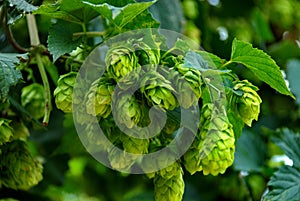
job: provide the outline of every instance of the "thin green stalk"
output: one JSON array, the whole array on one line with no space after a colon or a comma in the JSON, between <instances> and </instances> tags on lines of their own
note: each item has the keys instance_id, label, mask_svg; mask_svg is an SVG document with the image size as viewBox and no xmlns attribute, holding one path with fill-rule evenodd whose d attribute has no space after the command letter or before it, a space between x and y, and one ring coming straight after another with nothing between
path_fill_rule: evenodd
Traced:
<instances>
[{"instance_id":1,"label":"thin green stalk","mask_svg":"<svg viewBox=\"0 0 300 201\"><path fill-rule=\"evenodd\" d=\"M50 118L50 113L52 109L51 96L50 86L49 83L48 79L41 56L40 52L36 52L38 53L35 55L37 63L38 68L40 72L42 78L45 94L45 112L43 120L43 125L46 126L47 126Z\"/></svg>"},{"instance_id":2,"label":"thin green stalk","mask_svg":"<svg viewBox=\"0 0 300 201\"><path fill-rule=\"evenodd\" d=\"M232 63L231 59L230 61L228 61L219 68L222 69L226 69L224 68Z\"/></svg>"},{"instance_id":3,"label":"thin green stalk","mask_svg":"<svg viewBox=\"0 0 300 201\"><path fill-rule=\"evenodd\" d=\"M85 25L83 22L82 26L83 32L82 31L83 35L82 34L83 38L83 54L84 58L86 58L88 54L87 49L88 44L87 37L87 30Z\"/></svg>"},{"instance_id":4,"label":"thin green stalk","mask_svg":"<svg viewBox=\"0 0 300 201\"><path fill-rule=\"evenodd\" d=\"M73 33L73 37L85 36L90 37L101 37L105 35L105 34L104 30L103 32L81 32Z\"/></svg>"},{"instance_id":5,"label":"thin green stalk","mask_svg":"<svg viewBox=\"0 0 300 201\"><path fill-rule=\"evenodd\" d=\"M43 120L43 126L47 127L50 117L50 113L52 108L51 97L51 92L49 83L42 59L41 53L44 49L40 44L40 40L38 35L38 31L36 23L35 16L31 14L26 14L27 20L31 45L31 46L35 47L32 51L36 59L38 68L41 76L44 88L45 98L45 112Z\"/></svg>"},{"instance_id":6,"label":"thin green stalk","mask_svg":"<svg viewBox=\"0 0 300 201\"><path fill-rule=\"evenodd\" d=\"M35 18L33 14L28 14L26 15L28 28L29 30L29 34L31 46L36 46L40 45L40 39L39 41L38 31Z\"/></svg>"}]
</instances>

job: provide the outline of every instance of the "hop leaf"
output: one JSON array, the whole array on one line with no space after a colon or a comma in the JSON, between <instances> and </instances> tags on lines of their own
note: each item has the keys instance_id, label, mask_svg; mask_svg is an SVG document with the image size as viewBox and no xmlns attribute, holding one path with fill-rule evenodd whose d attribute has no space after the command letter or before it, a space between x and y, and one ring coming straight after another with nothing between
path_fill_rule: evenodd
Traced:
<instances>
[{"instance_id":1,"label":"hop leaf","mask_svg":"<svg viewBox=\"0 0 300 201\"><path fill-rule=\"evenodd\" d=\"M231 101L236 112L248 126L251 126L253 120L258 120L258 116L260 112L260 105L262 101L260 97L257 93L258 88L252 84L247 80L242 80L244 81L236 81L234 84L234 90L243 92L242 96L239 96L234 93L232 95L232 99Z\"/></svg>"},{"instance_id":2,"label":"hop leaf","mask_svg":"<svg viewBox=\"0 0 300 201\"><path fill-rule=\"evenodd\" d=\"M108 116L111 112L111 100L114 89L114 85L113 84L106 75L105 75L100 78L99 79L94 81L91 86L86 97L87 98L87 102L86 109L87 113L96 116L98 115L104 118L108 117Z\"/></svg>"},{"instance_id":3,"label":"hop leaf","mask_svg":"<svg viewBox=\"0 0 300 201\"><path fill-rule=\"evenodd\" d=\"M2 145L10 141L13 135L13 129L9 126L11 125L9 125L11 121L7 119L1 118L0 119L0 145Z\"/></svg>"},{"instance_id":4,"label":"hop leaf","mask_svg":"<svg viewBox=\"0 0 300 201\"><path fill-rule=\"evenodd\" d=\"M232 165L234 158L235 145L234 144L235 140L233 131L232 126L224 113L222 113L210 103L204 105L201 112L200 124L201 128L199 133L196 137L193 143L187 152L184 156L184 163L187 170L193 175L196 171L203 171L204 175L212 174L213 175L223 174L228 167Z\"/></svg>"},{"instance_id":5,"label":"hop leaf","mask_svg":"<svg viewBox=\"0 0 300 201\"><path fill-rule=\"evenodd\" d=\"M166 79L162 75L157 72L153 71L152 71L146 75L142 78L141 85L141 92L144 94L148 101L150 105L157 105L167 110L172 110L179 105L176 98L174 94L175 94L175 89L171 86L171 82Z\"/></svg>"},{"instance_id":6,"label":"hop leaf","mask_svg":"<svg viewBox=\"0 0 300 201\"><path fill-rule=\"evenodd\" d=\"M40 162L34 159L28 149L26 142L18 140L8 143L1 147L2 152L0 155L0 174L1 180L3 185L9 188L16 189L23 189L25 190L30 188L39 183L42 179L42 172L43 168Z\"/></svg>"},{"instance_id":7,"label":"hop leaf","mask_svg":"<svg viewBox=\"0 0 300 201\"><path fill-rule=\"evenodd\" d=\"M156 172L154 178L154 182L155 200L158 201L181 201L183 196L184 191L184 187L183 172L181 166L178 162L174 163L168 167L163 169Z\"/></svg>"},{"instance_id":8,"label":"hop leaf","mask_svg":"<svg viewBox=\"0 0 300 201\"><path fill-rule=\"evenodd\" d=\"M63 75L59 78L57 87L54 92L55 100L55 101L57 108L62 110L63 112L68 113L72 112L72 103L73 89L76 79L77 73L73 72L71 72L64 75Z\"/></svg>"},{"instance_id":9,"label":"hop leaf","mask_svg":"<svg viewBox=\"0 0 300 201\"><path fill-rule=\"evenodd\" d=\"M105 62L107 67L107 71L110 77L117 81L121 78L129 73L138 66L138 61L137 57L134 52L134 49L128 44L121 44L113 47L109 49L106 55Z\"/></svg>"},{"instance_id":10,"label":"hop leaf","mask_svg":"<svg viewBox=\"0 0 300 201\"><path fill-rule=\"evenodd\" d=\"M22 89L21 98L21 103L24 108L35 118L38 119L44 116L45 104L45 94L44 89L42 85L37 83L33 83L33 84L27 86Z\"/></svg>"}]
</instances>

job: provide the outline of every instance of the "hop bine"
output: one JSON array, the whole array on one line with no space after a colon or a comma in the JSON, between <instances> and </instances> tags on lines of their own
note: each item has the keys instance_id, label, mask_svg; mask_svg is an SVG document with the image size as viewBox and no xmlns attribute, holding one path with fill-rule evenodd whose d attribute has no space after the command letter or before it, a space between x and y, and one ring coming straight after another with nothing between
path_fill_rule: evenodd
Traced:
<instances>
[{"instance_id":1,"label":"hop bine","mask_svg":"<svg viewBox=\"0 0 300 201\"><path fill-rule=\"evenodd\" d=\"M16 189L23 189L25 190L30 188L39 183L42 179L42 172L43 168L40 162L34 159L28 149L26 142L18 140L10 142L1 147L2 153L0 153L0 175L1 181L3 185L9 188Z\"/></svg>"},{"instance_id":2,"label":"hop bine","mask_svg":"<svg viewBox=\"0 0 300 201\"><path fill-rule=\"evenodd\" d=\"M32 84L27 86L22 89L21 98L21 103L24 108L35 118L38 119L44 116L45 102L45 97L44 88L41 84L35 83Z\"/></svg>"},{"instance_id":3,"label":"hop bine","mask_svg":"<svg viewBox=\"0 0 300 201\"><path fill-rule=\"evenodd\" d=\"M257 94L258 88L251 83L247 80L242 80L244 81L238 81L234 82L234 86L233 89L237 91L242 91L242 95L238 96L237 94L233 93L231 97L232 106L233 106L235 112L241 117L245 124L246 124L251 127L253 119L254 120L258 120L258 116L260 112L260 105L262 101L259 95Z\"/></svg>"},{"instance_id":4,"label":"hop bine","mask_svg":"<svg viewBox=\"0 0 300 201\"><path fill-rule=\"evenodd\" d=\"M70 72L70 73L63 75L59 78L57 87L54 92L55 100L55 101L57 108L62 110L63 112L68 113L72 112L72 103L73 89L76 79L77 73L73 72Z\"/></svg>"},{"instance_id":5,"label":"hop bine","mask_svg":"<svg viewBox=\"0 0 300 201\"><path fill-rule=\"evenodd\" d=\"M184 156L184 164L187 170L192 174L198 171L203 171L203 174L206 175L211 174L215 176L219 174L219 173L223 174L228 167L232 165L234 159L235 143L234 145L235 140L233 131L232 126L223 112L218 110L213 104L209 103L203 106L201 111L200 124L200 130L194 141L189 149Z\"/></svg>"}]
</instances>

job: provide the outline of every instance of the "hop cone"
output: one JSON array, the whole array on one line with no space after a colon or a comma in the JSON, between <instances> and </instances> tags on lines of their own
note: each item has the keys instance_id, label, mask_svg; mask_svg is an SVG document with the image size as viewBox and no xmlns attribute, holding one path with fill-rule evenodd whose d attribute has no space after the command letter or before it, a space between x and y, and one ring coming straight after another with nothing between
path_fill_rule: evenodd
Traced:
<instances>
[{"instance_id":1,"label":"hop cone","mask_svg":"<svg viewBox=\"0 0 300 201\"><path fill-rule=\"evenodd\" d=\"M8 143L1 147L2 151L0 155L0 162L1 160L0 169L0 176L3 185L9 188L16 189L22 189L26 190L37 184L42 180L42 172L43 168L39 161L35 160L29 151L27 145L24 141L16 140Z\"/></svg>"},{"instance_id":2,"label":"hop cone","mask_svg":"<svg viewBox=\"0 0 300 201\"><path fill-rule=\"evenodd\" d=\"M184 59L184 56L182 55L178 55L170 53L166 53L166 54L162 60L161 59L161 64L164 66L173 67L179 64L179 63L183 63Z\"/></svg>"},{"instance_id":3,"label":"hop cone","mask_svg":"<svg viewBox=\"0 0 300 201\"><path fill-rule=\"evenodd\" d=\"M9 125L11 121L7 119L0 118L0 145L2 145L10 141L13 135L13 129L9 126L11 125Z\"/></svg>"},{"instance_id":4,"label":"hop cone","mask_svg":"<svg viewBox=\"0 0 300 201\"><path fill-rule=\"evenodd\" d=\"M154 184L155 200L158 201L181 201L183 196L184 191L184 187L183 172L181 166L178 162L176 162L164 169L160 170L155 174L154 179Z\"/></svg>"},{"instance_id":5,"label":"hop cone","mask_svg":"<svg viewBox=\"0 0 300 201\"><path fill-rule=\"evenodd\" d=\"M199 98L200 98L202 94L202 90L201 88L203 84L200 71L194 70L195 69L186 68L179 64L174 68L166 69L162 69L163 73L163 75L169 79L170 80L172 80L172 84L173 86L176 90L178 94L178 101L182 107L187 108L191 107L193 105L198 104Z\"/></svg>"},{"instance_id":6,"label":"hop cone","mask_svg":"<svg viewBox=\"0 0 300 201\"><path fill-rule=\"evenodd\" d=\"M148 153L149 139L142 139L131 137L125 134L122 134L120 138L121 142L122 140L122 146L123 144L124 151L135 154L144 154Z\"/></svg>"},{"instance_id":7,"label":"hop cone","mask_svg":"<svg viewBox=\"0 0 300 201\"><path fill-rule=\"evenodd\" d=\"M113 118L108 117L108 118L100 120L100 126L99 124L95 122L87 124L84 131L86 136L86 142L88 142L87 149L90 152L97 152L108 151L108 150L110 143L116 144L119 143L120 130L116 127L114 122L110 120Z\"/></svg>"},{"instance_id":8,"label":"hop cone","mask_svg":"<svg viewBox=\"0 0 300 201\"><path fill-rule=\"evenodd\" d=\"M234 84L234 90L241 91L243 92L242 96L239 96L235 94L232 95L232 103L235 110L240 116L246 125L251 126L253 120L258 120L258 116L260 111L260 105L262 101L259 95L257 94L258 88L252 84L247 80L242 80L244 81L236 81Z\"/></svg>"},{"instance_id":9,"label":"hop cone","mask_svg":"<svg viewBox=\"0 0 300 201\"><path fill-rule=\"evenodd\" d=\"M12 127L14 133L13 138L14 140L22 138L24 139L28 137L30 133L29 130L24 123L20 120L18 120L14 119L11 123L11 127Z\"/></svg>"},{"instance_id":10,"label":"hop cone","mask_svg":"<svg viewBox=\"0 0 300 201\"><path fill-rule=\"evenodd\" d=\"M175 93L175 89L171 86L171 82L166 79L162 75L157 72L153 71L152 71L142 78L141 87L141 92L144 94L148 101L150 105L157 105L167 110L172 110L179 105L176 98L174 94Z\"/></svg>"},{"instance_id":11,"label":"hop cone","mask_svg":"<svg viewBox=\"0 0 300 201\"><path fill-rule=\"evenodd\" d=\"M228 167L232 165L234 158L235 145L234 144L235 139L232 127L226 116L217 109L211 104L207 104L202 107L200 122L200 133L196 137L193 143L189 149L184 156L184 163L187 170L192 174L196 173L195 172L203 170L203 174L206 175L210 174L214 175L223 174Z\"/></svg>"},{"instance_id":12,"label":"hop cone","mask_svg":"<svg viewBox=\"0 0 300 201\"><path fill-rule=\"evenodd\" d=\"M131 45L127 44L122 44L117 46L116 46L109 49L106 55L105 62L107 67L107 71L110 77L117 81L118 80L129 73L138 66L138 60Z\"/></svg>"},{"instance_id":13,"label":"hop cone","mask_svg":"<svg viewBox=\"0 0 300 201\"><path fill-rule=\"evenodd\" d=\"M45 95L44 88L41 84L35 83L32 84L27 86L22 89L21 98L21 103L24 108L35 118L38 119L44 116L45 104Z\"/></svg>"},{"instance_id":14,"label":"hop cone","mask_svg":"<svg viewBox=\"0 0 300 201\"><path fill-rule=\"evenodd\" d=\"M62 110L63 112L68 113L72 112L72 103L73 89L76 79L77 73L73 72L70 72L70 73L63 75L59 78L57 87L54 92L55 100L55 101L57 108Z\"/></svg>"},{"instance_id":15,"label":"hop cone","mask_svg":"<svg viewBox=\"0 0 300 201\"><path fill-rule=\"evenodd\" d=\"M152 64L159 64L160 60L160 52L157 46L151 45L149 45L142 41L137 41L135 45L134 45L136 50L136 54L138 58L139 62L139 64L143 66L143 65Z\"/></svg>"},{"instance_id":16,"label":"hop cone","mask_svg":"<svg viewBox=\"0 0 300 201\"><path fill-rule=\"evenodd\" d=\"M98 115L104 118L108 117L108 116L111 112L111 98L114 90L114 86L107 76L103 76L97 80L92 83L91 87L88 92L87 96L86 109L87 113L96 116Z\"/></svg>"},{"instance_id":17,"label":"hop cone","mask_svg":"<svg viewBox=\"0 0 300 201\"><path fill-rule=\"evenodd\" d=\"M117 94L114 98L114 112L117 114L114 116L118 122L119 123L126 125L127 128L131 128L135 125L137 125L140 121L142 113L141 110L140 106L136 98L133 96L126 94L120 94L120 98Z\"/></svg>"},{"instance_id":18,"label":"hop cone","mask_svg":"<svg viewBox=\"0 0 300 201\"><path fill-rule=\"evenodd\" d=\"M118 147L113 147L108 153L108 158L110 162L111 167L117 170L124 170L122 171L128 170L133 166L136 161L136 156L131 154L127 152L117 148ZM122 152L119 152L120 151Z\"/></svg>"}]
</instances>

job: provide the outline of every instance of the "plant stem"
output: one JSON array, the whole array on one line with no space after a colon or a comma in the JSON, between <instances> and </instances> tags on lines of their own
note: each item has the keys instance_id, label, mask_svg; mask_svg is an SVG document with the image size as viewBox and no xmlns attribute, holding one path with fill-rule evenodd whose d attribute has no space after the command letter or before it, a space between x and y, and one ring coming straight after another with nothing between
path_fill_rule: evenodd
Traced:
<instances>
[{"instance_id":1,"label":"plant stem","mask_svg":"<svg viewBox=\"0 0 300 201\"><path fill-rule=\"evenodd\" d=\"M38 31L35 18L33 14L28 14L26 15L27 19L28 26L30 39L31 46L36 46L40 45L40 39L39 41Z\"/></svg>"},{"instance_id":2,"label":"plant stem","mask_svg":"<svg viewBox=\"0 0 300 201\"><path fill-rule=\"evenodd\" d=\"M90 37L100 37L106 34L105 33L104 31L102 32L81 32L73 33L73 37L85 36Z\"/></svg>"},{"instance_id":3,"label":"plant stem","mask_svg":"<svg viewBox=\"0 0 300 201\"><path fill-rule=\"evenodd\" d=\"M43 126L47 126L49 121L51 109L52 109L51 96L50 86L49 83L42 59L41 52L44 51L44 47L40 45L40 40L38 35L38 31L34 15L30 14L26 14L28 26L31 45L31 46L35 47L32 51L36 59L38 68L41 76L44 88L45 98L45 112L43 120Z\"/></svg>"},{"instance_id":4,"label":"plant stem","mask_svg":"<svg viewBox=\"0 0 300 201\"><path fill-rule=\"evenodd\" d=\"M231 59L230 61L228 61L219 68L222 69L226 69L224 68L232 63Z\"/></svg>"},{"instance_id":5,"label":"plant stem","mask_svg":"<svg viewBox=\"0 0 300 201\"><path fill-rule=\"evenodd\" d=\"M4 6L1 10L1 14L0 18L2 22L3 19L3 24L5 31L6 36L10 43L18 52L22 53L29 52L29 49L27 49L18 44L16 40L14 38L11 30L9 24L8 26L7 19L6 9Z\"/></svg>"},{"instance_id":6,"label":"plant stem","mask_svg":"<svg viewBox=\"0 0 300 201\"><path fill-rule=\"evenodd\" d=\"M43 120L43 125L46 126L47 126L49 121L50 115L51 109L52 111L51 94L50 87L47 75L42 61L41 55L39 52L35 55L38 67L39 70L41 75L44 87L45 93L45 112Z\"/></svg>"}]
</instances>

